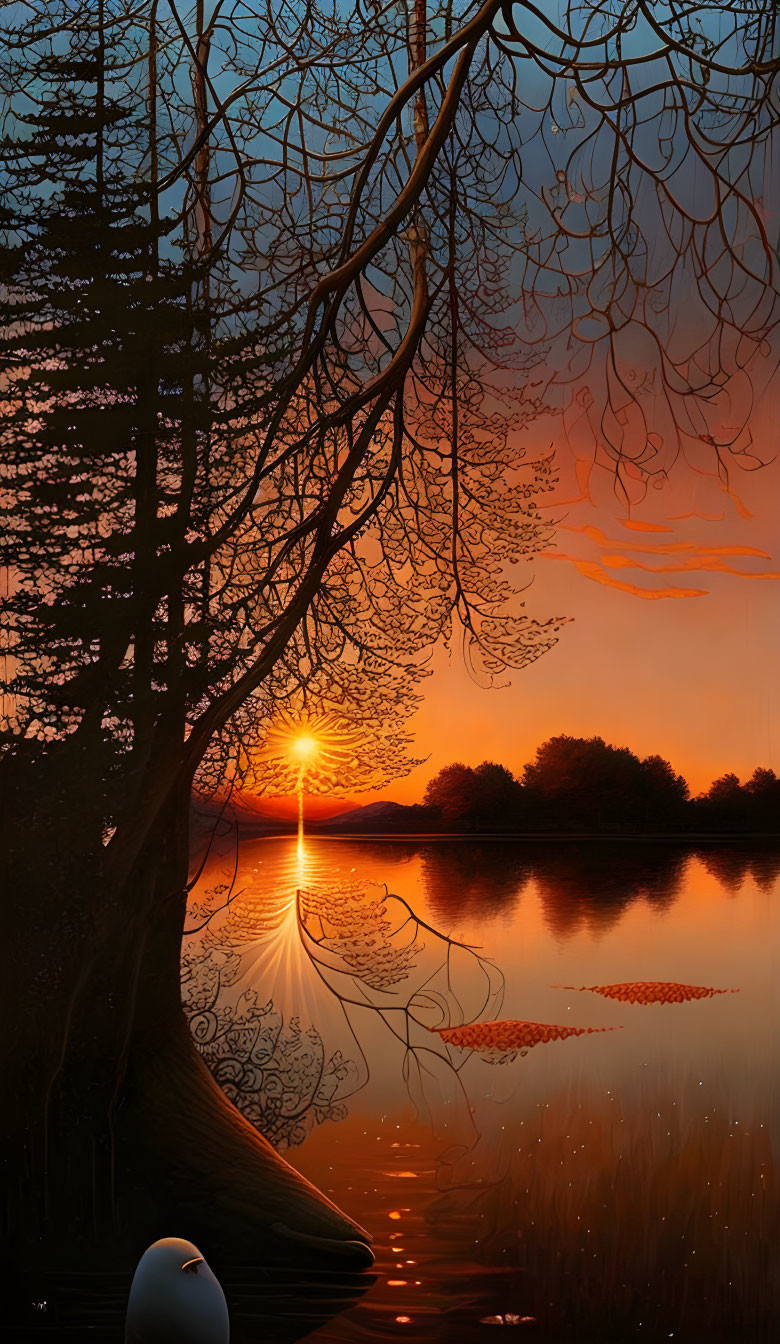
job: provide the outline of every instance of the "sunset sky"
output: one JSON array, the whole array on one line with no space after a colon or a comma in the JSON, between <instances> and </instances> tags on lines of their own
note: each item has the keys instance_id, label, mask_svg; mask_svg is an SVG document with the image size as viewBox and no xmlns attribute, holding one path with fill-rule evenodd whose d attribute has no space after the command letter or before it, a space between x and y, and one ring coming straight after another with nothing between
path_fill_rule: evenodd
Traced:
<instances>
[{"instance_id":1,"label":"sunset sky","mask_svg":"<svg viewBox=\"0 0 780 1344\"><path fill-rule=\"evenodd\" d=\"M557 527L552 546L528 563L527 615L537 618L566 617L557 646L501 688L487 689L473 681L458 650L437 649L416 720L414 753L426 761L380 794L339 794L360 806L380 797L406 803L421 801L428 780L443 766L457 760L472 765L494 759L519 774L540 743L552 735L601 736L642 756L660 752L687 779L695 795L729 769L746 779L758 764L780 770L780 518L780 462L776 462L778 394L769 389L754 412L751 425L755 454L766 464L755 470L732 466L727 486L681 460L662 489L652 489L630 509L615 495L614 476L568 447L558 446L559 480L554 494L544 497L543 512ZM538 426L540 452L557 443L556 420ZM308 815L341 810L335 799L308 800ZM255 804L268 812L290 811L295 801L263 798Z\"/></svg>"},{"instance_id":2,"label":"sunset sky","mask_svg":"<svg viewBox=\"0 0 780 1344\"><path fill-rule=\"evenodd\" d=\"M518 771L544 739L554 734L598 735L643 755L660 751L697 791L729 768L744 778L760 763L780 769L780 692L776 689L780 655L780 464L774 461L778 399L768 394L753 417L753 443L768 465L757 471L732 470L729 493L715 480L681 463L664 489L654 490L629 514L614 495L609 473L577 466L571 455L561 453L559 486L546 513L558 523L554 545L528 567L534 578L525 607L530 615L571 617L555 649L512 679L511 687L486 692L471 681L457 654L439 653L417 722L417 751L430 759L389 791L398 802L419 799L429 776L455 758L472 765L493 758ZM666 596L642 597L620 585L648 594L666 592Z\"/></svg>"}]
</instances>

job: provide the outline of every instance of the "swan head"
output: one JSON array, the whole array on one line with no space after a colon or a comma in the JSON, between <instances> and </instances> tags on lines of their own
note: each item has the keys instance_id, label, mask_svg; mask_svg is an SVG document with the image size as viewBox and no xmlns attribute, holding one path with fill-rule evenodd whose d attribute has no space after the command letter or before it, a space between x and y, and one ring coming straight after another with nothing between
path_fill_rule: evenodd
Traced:
<instances>
[{"instance_id":1,"label":"swan head","mask_svg":"<svg viewBox=\"0 0 780 1344\"><path fill-rule=\"evenodd\" d=\"M197 1247L187 1240L172 1237L159 1240L148 1248L139 1261L131 1286L126 1319L125 1344L229 1344L229 1321L226 1301L220 1284Z\"/></svg>"}]
</instances>

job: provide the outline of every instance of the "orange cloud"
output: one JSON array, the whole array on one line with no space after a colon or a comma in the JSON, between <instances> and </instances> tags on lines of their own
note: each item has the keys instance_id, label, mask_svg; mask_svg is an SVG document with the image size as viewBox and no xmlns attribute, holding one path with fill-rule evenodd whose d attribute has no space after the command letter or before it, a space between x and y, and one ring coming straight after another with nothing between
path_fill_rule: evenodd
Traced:
<instances>
[{"instance_id":1,"label":"orange cloud","mask_svg":"<svg viewBox=\"0 0 780 1344\"><path fill-rule=\"evenodd\" d=\"M668 555L686 552L691 552L704 556L747 556L767 559L771 558L769 553L753 547L739 546L710 546L702 547L699 543L689 542L680 542L657 545L632 543L629 549L638 553ZM582 534L601 546L626 546L626 538L608 538L600 528L590 525L559 524L558 529Z\"/></svg>"},{"instance_id":2,"label":"orange cloud","mask_svg":"<svg viewBox=\"0 0 780 1344\"><path fill-rule=\"evenodd\" d=\"M605 571L598 563L584 560L557 552L542 552L543 558L563 560L571 564L585 577L601 584L647 600L656 600L666 598L687 598L707 595L708 590L671 587L656 589L643 588L632 583L614 578Z\"/></svg>"},{"instance_id":3,"label":"orange cloud","mask_svg":"<svg viewBox=\"0 0 780 1344\"><path fill-rule=\"evenodd\" d=\"M649 565L625 556L601 556L601 563L611 568L635 568L650 573L668 573L692 571L719 572L726 573L734 576L755 579L780 579L780 572L763 571L751 572L738 569L719 559L706 556L692 558L667 565Z\"/></svg>"},{"instance_id":4,"label":"orange cloud","mask_svg":"<svg viewBox=\"0 0 780 1344\"><path fill-rule=\"evenodd\" d=\"M722 521L725 517L725 513L708 514L697 510L692 510L685 513L669 516L669 521L676 521L694 518L706 521L715 522Z\"/></svg>"},{"instance_id":5,"label":"orange cloud","mask_svg":"<svg viewBox=\"0 0 780 1344\"><path fill-rule=\"evenodd\" d=\"M617 519L627 529L644 532L665 533L670 533L672 529L662 524L654 523L631 519Z\"/></svg>"},{"instance_id":6,"label":"orange cloud","mask_svg":"<svg viewBox=\"0 0 780 1344\"><path fill-rule=\"evenodd\" d=\"M747 520L751 519L755 516L749 511L735 491L726 484L722 484L721 489L731 498L740 517Z\"/></svg>"}]
</instances>

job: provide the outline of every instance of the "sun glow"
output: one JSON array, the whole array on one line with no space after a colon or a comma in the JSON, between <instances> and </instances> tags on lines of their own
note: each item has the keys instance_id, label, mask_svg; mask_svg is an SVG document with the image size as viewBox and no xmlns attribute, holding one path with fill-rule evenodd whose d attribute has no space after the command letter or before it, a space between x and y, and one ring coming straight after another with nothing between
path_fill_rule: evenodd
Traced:
<instances>
[{"instance_id":1,"label":"sun glow","mask_svg":"<svg viewBox=\"0 0 780 1344\"><path fill-rule=\"evenodd\" d=\"M303 762L310 760L318 751L319 745L316 739L307 735L302 735L294 740L292 747L292 754Z\"/></svg>"},{"instance_id":2,"label":"sun glow","mask_svg":"<svg viewBox=\"0 0 780 1344\"><path fill-rule=\"evenodd\" d=\"M303 880L305 864L304 831L304 789L307 763L316 755L319 745L315 738L306 735L296 737L292 745L291 752L300 762L297 779L296 788L298 803L298 837L297 844L298 878L299 886Z\"/></svg>"},{"instance_id":3,"label":"sun glow","mask_svg":"<svg viewBox=\"0 0 780 1344\"><path fill-rule=\"evenodd\" d=\"M268 728L265 738L259 746L254 759L257 769L262 770L263 792L273 795L295 794L298 806L298 844L297 849L299 886L303 879L305 858L304 841L304 801L306 795L334 793L346 787L366 787L365 779L376 775L378 745L375 738L369 738L364 724L354 724L329 712L314 713L308 709L298 713L282 712Z\"/></svg>"},{"instance_id":4,"label":"sun glow","mask_svg":"<svg viewBox=\"0 0 780 1344\"><path fill-rule=\"evenodd\" d=\"M303 770L309 790L320 793L338 788L342 777L354 767L355 760L365 748L366 737L364 729L356 728L328 714L305 713L300 715L282 714L270 727L257 755L257 761L262 764L268 790L295 790Z\"/></svg>"}]
</instances>

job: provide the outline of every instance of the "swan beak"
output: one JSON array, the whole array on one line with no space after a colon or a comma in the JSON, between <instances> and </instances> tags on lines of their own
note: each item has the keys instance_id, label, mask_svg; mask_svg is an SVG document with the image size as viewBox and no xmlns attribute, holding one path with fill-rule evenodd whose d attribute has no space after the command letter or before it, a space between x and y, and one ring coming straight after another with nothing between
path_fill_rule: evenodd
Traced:
<instances>
[{"instance_id":1,"label":"swan beak","mask_svg":"<svg viewBox=\"0 0 780 1344\"><path fill-rule=\"evenodd\" d=\"M198 1266L203 1263L203 1257L195 1257L183 1263L181 1267L182 1271L189 1273L196 1274L198 1270Z\"/></svg>"}]
</instances>

